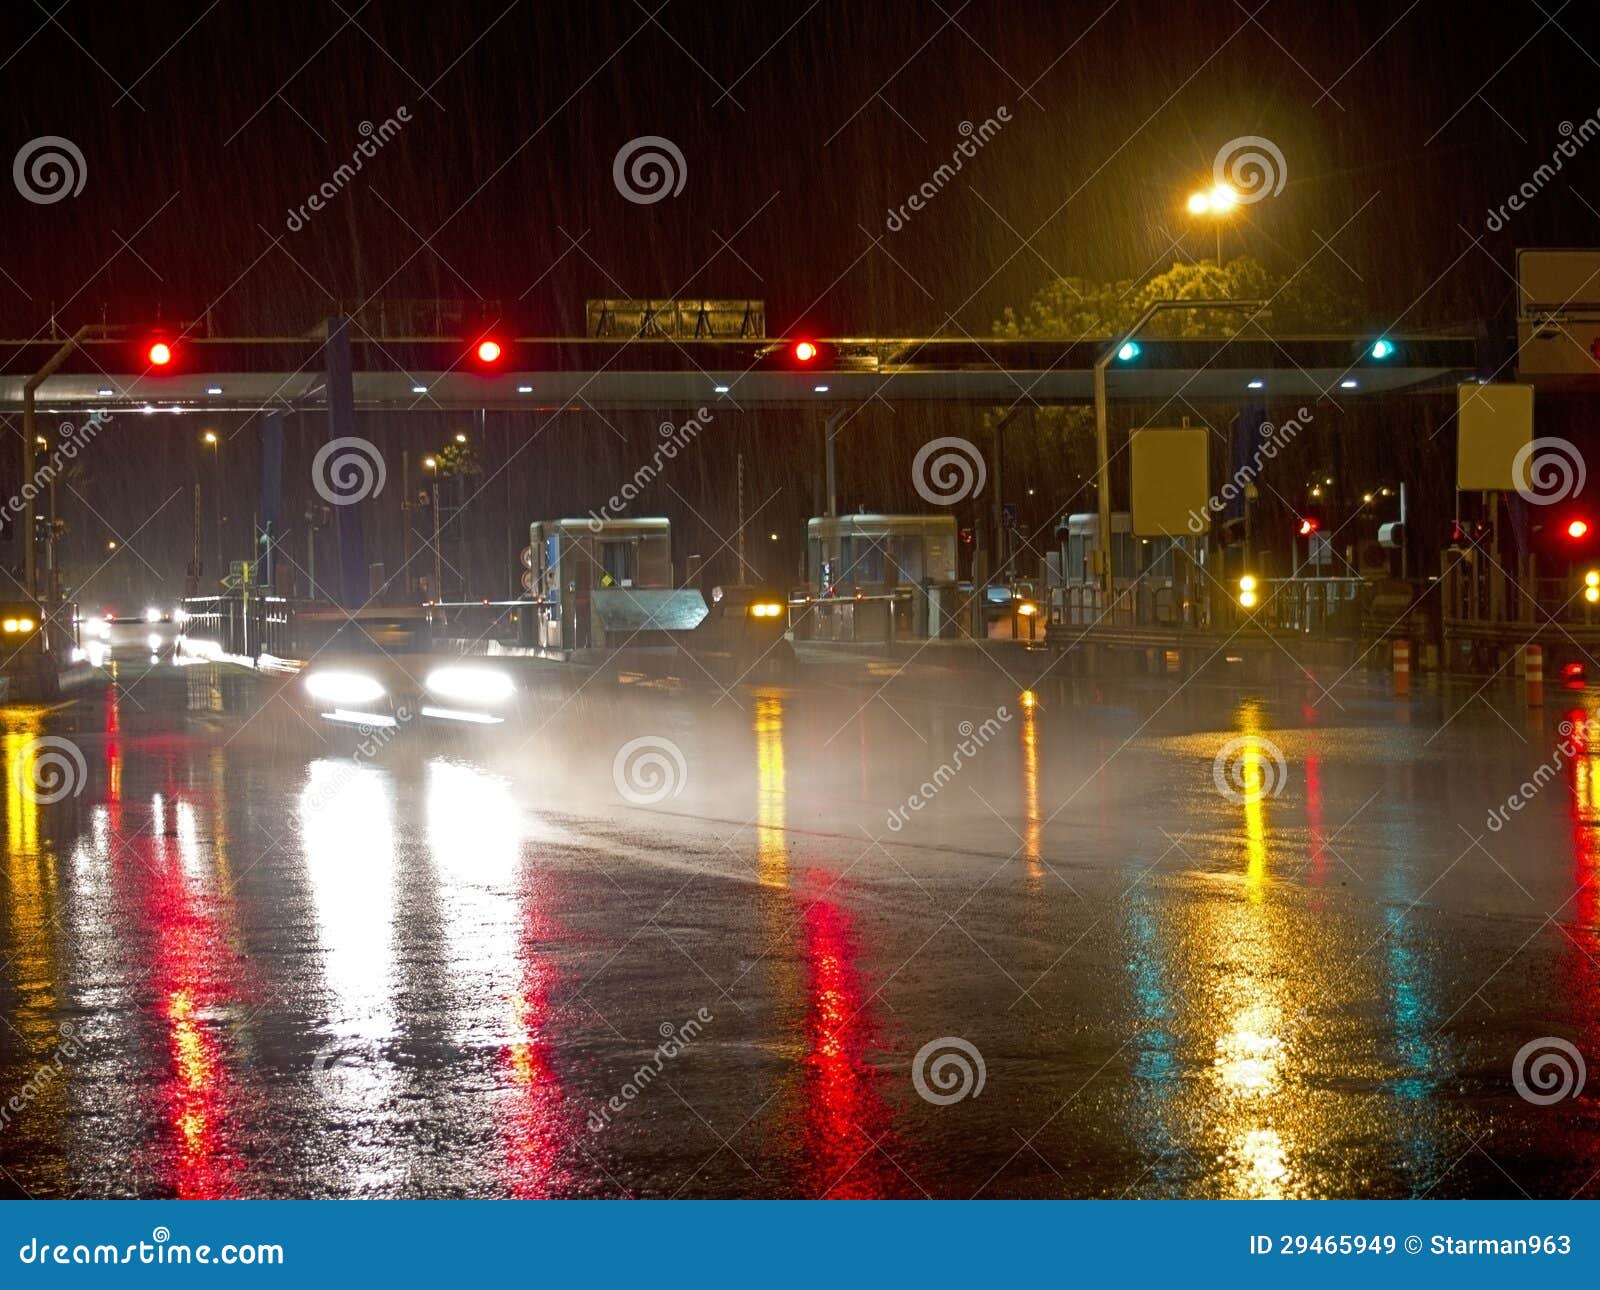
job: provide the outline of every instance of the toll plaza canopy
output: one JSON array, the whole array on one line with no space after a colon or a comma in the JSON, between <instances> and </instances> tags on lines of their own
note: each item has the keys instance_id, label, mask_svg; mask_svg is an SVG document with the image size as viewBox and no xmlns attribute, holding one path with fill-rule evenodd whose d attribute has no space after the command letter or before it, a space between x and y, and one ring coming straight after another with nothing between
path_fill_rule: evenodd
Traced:
<instances>
[{"instance_id":1,"label":"toll plaza canopy","mask_svg":"<svg viewBox=\"0 0 1600 1290\"><path fill-rule=\"evenodd\" d=\"M813 360L799 363L788 340L587 339L530 337L505 340L491 365L478 359L472 342L459 339L371 339L353 333L350 345L354 405L361 410L472 409L554 411L564 409L693 408L722 399L739 407L816 407L842 403L923 401L988 405L1085 403L1093 400L1093 368L1108 340L818 338ZM1235 338L1140 338L1108 370L1108 395L1116 401L1294 399L1438 392L1479 374L1478 342L1473 336L1388 334L1379 346L1372 335L1274 337L1252 332ZM137 339L85 340L36 389L38 411L199 411L312 410L327 407L327 342L322 338L178 338L170 339L167 363L157 368ZM61 339L0 342L0 412L22 408L25 382L54 356Z\"/></svg>"}]
</instances>

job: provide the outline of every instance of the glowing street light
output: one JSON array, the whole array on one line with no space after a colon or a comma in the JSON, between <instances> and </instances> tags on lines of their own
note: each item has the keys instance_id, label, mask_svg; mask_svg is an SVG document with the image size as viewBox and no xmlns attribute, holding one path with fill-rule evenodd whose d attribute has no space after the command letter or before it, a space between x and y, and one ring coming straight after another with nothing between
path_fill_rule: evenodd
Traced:
<instances>
[{"instance_id":1,"label":"glowing street light","mask_svg":"<svg viewBox=\"0 0 1600 1290\"><path fill-rule=\"evenodd\" d=\"M1231 185L1220 183L1205 191L1198 191L1190 195L1187 201L1187 211L1194 216L1209 216L1218 221L1216 225L1216 263L1220 269L1222 262L1222 226L1220 221L1234 211L1239 204L1239 194Z\"/></svg>"}]
</instances>

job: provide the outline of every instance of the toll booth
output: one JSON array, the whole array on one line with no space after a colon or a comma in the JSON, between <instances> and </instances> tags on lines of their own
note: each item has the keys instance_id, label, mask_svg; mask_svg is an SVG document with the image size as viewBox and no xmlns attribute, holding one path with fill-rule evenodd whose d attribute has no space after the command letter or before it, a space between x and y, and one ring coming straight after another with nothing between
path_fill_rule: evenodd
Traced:
<instances>
[{"instance_id":1,"label":"toll booth","mask_svg":"<svg viewBox=\"0 0 1600 1290\"><path fill-rule=\"evenodd\" d=\"M641 597L618 597L611 592L669 590L673 587L670 523L665 517L644 518L577 518L535 522L530 525L528 576L524 584L535 602L534 643L543 648L569 650L605 645L608 601L638 601Z\"/></svg>"},{"instance_id":2,"label":"toll booth","mask_svg":"<svg viewBox=\"0 0 1600 1290\"><path fill-rule=\"evenodd\" d=\"M1208 542L1205 536L1177 540L1137 537L1133 532L1130 512L1120 511L1111 515L1112 542L1111 565L1118 606L1115 626L1198 626L1206 622ZM1057 523L1057 558L1047 561L1051 626L1114 625L1104 613L1104 592L1095 569L1099 524L1096 513L1074 513ZM1185 568L1185 561L1198 567Z\"/></svg>"},{"instance_id":3,"label":"toll booth","mask_svg":"<svg viewBox=\"0 0 1600 1290\"><path fill-rule=\"evenodd\" d=\"M811 611L795 617L796 635L803 639L876 642L959 634L957 615L961 599L958 580L956 519L951 515L854 514L810 518L807 527L807 581L803 593Z\"/></svg>"}]
</instances>

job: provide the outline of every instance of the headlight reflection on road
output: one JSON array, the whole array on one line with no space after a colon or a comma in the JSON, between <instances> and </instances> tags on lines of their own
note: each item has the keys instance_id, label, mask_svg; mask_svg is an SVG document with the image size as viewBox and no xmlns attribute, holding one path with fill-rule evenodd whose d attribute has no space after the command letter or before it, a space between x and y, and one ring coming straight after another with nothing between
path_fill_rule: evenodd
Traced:
<instances>
[{"instance_id":1,"label":"headlight reflection on road","mask_svg":"<svg viewBox=\"0 0 1600 1290\"><path fill-rule=\"evenodd\" d=\"M320 759L311 764L299 804L299 819L312 904L323 949L323 976L331 997L324 1029L333 1036L313 1057L311 1075L321 1097L338 1106L379 1106L388 1096L396 1075L380 1050L396 1032L395 930L394 926L395 848L391 783L383 771L346 760Z\"/></svg>"}]
</instances>

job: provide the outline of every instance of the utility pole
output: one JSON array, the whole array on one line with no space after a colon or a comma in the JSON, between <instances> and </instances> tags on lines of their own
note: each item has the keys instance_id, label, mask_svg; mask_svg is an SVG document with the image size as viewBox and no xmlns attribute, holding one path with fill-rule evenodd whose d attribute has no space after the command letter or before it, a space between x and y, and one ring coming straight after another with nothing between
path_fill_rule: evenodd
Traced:
<instances>
[{"instance_id":1,"label":"utility pole","mask_svg":"<svg viewBox=\"0 0 1600 1290\"><path fill-rule=\"evenodd\" d=\"M26 380L23 387L23 445L22 472L25 491L22 532L24 548L24 589L30 599L38 600L35 538L36 516L34 498L35 449L37 436L35 402L37 390L67 359L83 340L103 329L86 324L64 341L40 369Z\"/></svg>"},{"instance_id":2,"label":"utility pole","mask_svg":"<svg viewBox=\"0 0 1600 1290\"><path fill-rule=\"evenodd\" d=\"M436 603L443 604L442 561L439 482L435 471L435 478L432 483L431 490L433 562L434 576L433 596Z\"/></svg>"},{"instance_id":3,"label":"utility pole","mask_svg":"<svg viewBox=\"0 0 1600 1290\"><path fill-rule=\"evenodd\" d=\"M411 514L416 502L411 493L410 450L402 451L402 485L401 496L403 557L402 566L404 573L404 591L408 605L414 592L414 577L411 567L413 548L413 538Z\"/></svg>"},{"instance_id":4,"label":"utility pole","mask_svg":"<svg viewBox=\"0 0 1600 1290\"><path fill-rule=\"evenodd\" d=\"M748 566L746 560L744 458L741 451L737 458L737 531L738 583L742 585L746 582L745 572Z\"/></svg>"}]
</instances>

